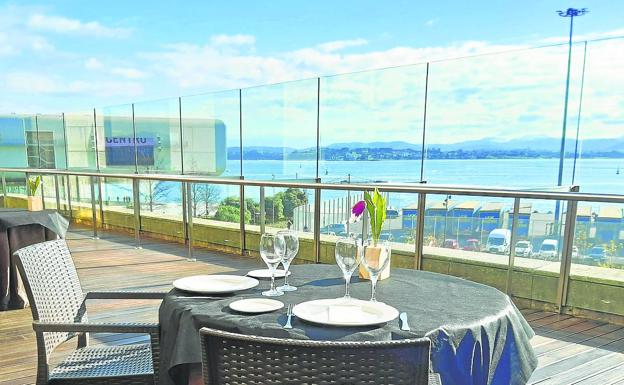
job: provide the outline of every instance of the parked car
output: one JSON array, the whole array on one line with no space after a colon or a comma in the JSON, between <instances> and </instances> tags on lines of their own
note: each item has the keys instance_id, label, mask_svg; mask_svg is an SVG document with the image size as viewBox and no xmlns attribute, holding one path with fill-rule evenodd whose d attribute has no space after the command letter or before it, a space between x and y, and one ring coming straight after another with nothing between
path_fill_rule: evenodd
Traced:
<instances>
[{"instance_id":1,"label":"parked car","mask_svg":"<svg viewBox=\"0 0 624 385\"><path fill-rule=\"evenodd\" d=\"M533 253L533 246L531 242L529 241L523 240L525 241L518 241L515 246L515 255L517 256L526 257L530 257Z\"/></svg>"},{"instance_id":2,"label":"parked car","mask_svg":"<svg viewBox=\"0 0 624 385\"><path fill-rule=\"evenodd\" d=\"M507 229L495 229L490 232L487 240L486 247L486 251L492 253L498 253L503 254L508 253L510 249L511 235L511 231Z\"/></svg>"},{"instance_id":3,"label":"parked car","mask_svg":"<svg viewBox=\"0 0 624 385\"><path fill-rule=\"evenodd\" d=\"M589 251L588 256L591 262L598 263L603 263L607 261L608 257L606 249L604 246L593 246Z\"/></svg>"},{"instance_id":4,"label":"parked car","mask_svg":"<svg viewBox=\"0 0 624 385\"><path fill-rule=\"evenodd\" d=\"M540 248L539 253L540 258L553 261L558 259L558 240L552 239L545 239L542 243Z\"/></svg>"},{"instance_id":5,"label":"parked car","mask_svg":"<svg viewBox=\"0 0 624 385\"><path fill-rule=\"evenodd\" d=\"M481 249L480 241L477 239L469 239L465 241L465 246L464 244L463 250L472 251L480 251Z\"/></svg>"},{"instance_id":6,"label":"parked car","mask_svg":"<svg viewBox=\"0 0 624 385\"><path fill-rule=\"evenodd\" d=\"M320 230L321 234L325 234L341 236L346 236L347 232L346 225L341 223L337 223L335 224L330 224L321 228Z\"/></svg>"},{"instance_id":7,"label":"parked car","mask_svg":"<svg viewBox=\"0 0 624 385\"><path fill-rule=\"evenodd\" d=\"M387 232L381 231L379 239L382 240L389 241L389 242L393 241L394 237L392 233L391 232Z\"/></svg>"},{"instance_id":8,"label":"parked car","mask_svg":"<svg viewBox=\"0 0 624 385\"><path fill-rule=\"evenodd\" d=\"M445 239L442 246L444 248L454 249L458 249L459 247L457 240L453 239Z\"/></svg>"},{"instance_id":9,"label":"parked car","mask_svg":"<svg viewBox=\"0 0 624 385\"><path fill-rule=\"evenodd\" d=\"M387 208L386 211L386 217L387 219L391 219L399 217L399 212L397 209L393 208Z\"/></svg>"}]
</instances>

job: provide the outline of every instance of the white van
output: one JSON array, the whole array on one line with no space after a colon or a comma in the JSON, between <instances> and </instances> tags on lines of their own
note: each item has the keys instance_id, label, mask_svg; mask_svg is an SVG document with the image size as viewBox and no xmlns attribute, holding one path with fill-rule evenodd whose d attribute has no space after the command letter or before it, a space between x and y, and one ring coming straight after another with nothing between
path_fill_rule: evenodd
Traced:
<instances>
[{"instance_id":1,"label":"white van","mask_svg":"<svg viewBox=\"0 0 624 385\"><path fill-rule=\"evenodd\" d=\"M486 251L492 253L497 253L504 254L508 253L510 249L511 235L511 231L507 229L495 229L490 232L487 240L486 247Z\"/></svg>"},{"instance_id":2,"label":"white van","mask_svg":"<svg viewBox=\"0 0 624 385\"><path fill-rule=\"evenodd\" d=\"M547 260L558 260L558 240L552 239L545 239L542 243L540 248L539 253L540 258Z\"/></svg>"}]
</instances>

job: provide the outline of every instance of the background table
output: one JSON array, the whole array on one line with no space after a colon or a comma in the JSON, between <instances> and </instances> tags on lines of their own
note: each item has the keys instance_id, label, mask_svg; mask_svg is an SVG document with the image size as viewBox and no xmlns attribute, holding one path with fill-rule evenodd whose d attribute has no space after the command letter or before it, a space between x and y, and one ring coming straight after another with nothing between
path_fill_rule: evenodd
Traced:
<instances>
[{"instance_id":1,"label":"background table","mask_svg":"<svg viewBox=\"0 0 624 385\"><path fill-rule=\"evenodd\" d=\"M264 280L255 288L224 299L184 298L193 295L173 289L166 297L160 307L159 317L161 324L161 380L165 384L184 381L188 365L201 362L201 354L198 330L205 326L238 333L287 338L322 340L388 340L428 336L432 341L432 364L435 371L440 373L445 385L458 384L465 385L474 384L525 384L538 363L529 341L533 335L533 331L507 295L491 287L450 276L435 273L394 268L390 278L378 283L377 299L407 313L411 331L401 331L398 319L381 326L348 328L322 326L310 324L293 317L293 329L283 329L285 310L259 315L243 315L229 309L229 303L242 298L258 297L270 284ZM341 297L344 293L344 282L339 268L334 265L299 265L292 268L291 284L298 286L300 290L275 298L287 304L295 304L314 299ZM370 299L370 282L352 278L351 295L356 298Z\"/></svg>"},{"instance_id":2,"label":"background table","mask_svg":"<svg viewBox=\"0 0 624 385\"><path fill-rule=\"evenodd\" d=\"M48 240L56 239L58 235L64 237L68 227L68 221L54 210L46 210L33 212L22 209L0 209L0 311L11 309L20 309L29 305L24 288L12 256L15 251L23 247Z\"/></svg>"}]
</instances>

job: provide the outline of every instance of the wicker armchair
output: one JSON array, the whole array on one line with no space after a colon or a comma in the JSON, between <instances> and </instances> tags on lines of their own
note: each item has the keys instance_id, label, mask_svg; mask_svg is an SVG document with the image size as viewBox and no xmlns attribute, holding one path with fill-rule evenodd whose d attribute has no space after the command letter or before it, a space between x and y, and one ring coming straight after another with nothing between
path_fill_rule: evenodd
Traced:
<instances>
[{"instance_id":1,"label":"wicker armchair","mask_svg":"<svg viewBox=\"0 0 624 385\"><path fill-rule=\"evenodd\" d=\"M32 245L16 251L18 269L23 279L31 307L33 319L33 328L36 333L38 355L37 376L37 385L52 384L156 384L158 380L159 336L158 324L144 323L88 323L85 301L89 299L162 299L165 293L145 292L94 292L83 294L76 270L69 250L64 240L55 240ZM94 332L119 333L144 333L150 336L150 343L118 346L88 346L88 333ZM51 369L49 365L50 355L60 344L78 335L78 348L60 364Z\"/></svg>"},{"instance_id":2,"label":"wicker armchair","mask_svg":"<svg viewBox=\"0 0 624 385\"><path fill-rule=\"evenodd\" d=\"M203 327L200 331L203 362L203 376L205 385L299 385L380 384L403 385L435 385L441 383L438 375L429 371L430 340L426 338L371 342L320 341L285 339L243 335Z\"/></svg>"}]
</instances>

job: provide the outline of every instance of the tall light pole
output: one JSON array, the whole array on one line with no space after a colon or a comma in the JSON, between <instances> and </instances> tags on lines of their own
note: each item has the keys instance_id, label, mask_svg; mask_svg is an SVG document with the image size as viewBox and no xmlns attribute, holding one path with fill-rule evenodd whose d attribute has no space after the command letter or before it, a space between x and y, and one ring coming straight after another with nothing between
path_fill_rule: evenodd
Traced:
<instances>
[{"instance_id":1,"label":"tall light pole","mask_svg":"<svg viewBox=\"0 0 624 385\"><path fill-rule=\"evenodd\" d=\"M569 92L571 65L572 42L573 34L573 23L574 17L582 16L589 11L585 8L579 9L569 8L565 11L557 11L558 15L562 17L569 17L570 19L569 39L568 56L566 82L564 104L564 108L562 130L562 134L560 150L560 155L558 177L558 186L562 186L563 178L563 170L565 154L565 148L567 123ZM560 202L556 201L555 217L555 221L559 223Z\"/></svg>"}]
</instances>

